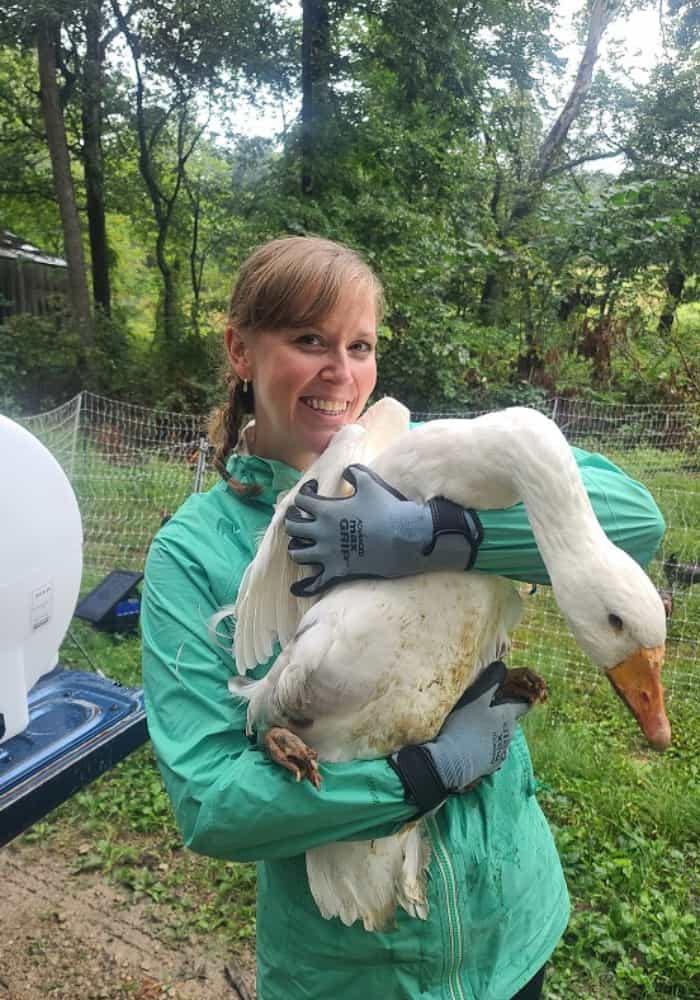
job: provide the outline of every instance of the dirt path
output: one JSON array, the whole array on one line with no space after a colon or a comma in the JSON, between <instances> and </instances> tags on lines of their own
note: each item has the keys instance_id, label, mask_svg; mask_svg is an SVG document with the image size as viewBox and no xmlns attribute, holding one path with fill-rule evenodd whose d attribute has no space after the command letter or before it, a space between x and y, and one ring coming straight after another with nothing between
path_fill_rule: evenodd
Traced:
<instances>
[{"instance_id":1,"label":"dirt path","mask_svg":"<svg viewBox=\"0 0 700 1000\"><path fill-rule=\"evenodd\" d=\"M0 1000L154 1000L165 997L176 1000L254 1000L254 958L249 948L234 956L225 953L222 943L195 936L177 946L167 943L168 909L130 902L128 895L105 881L97 872L75 874L65 857L38 845L10 845L0 850ZM226 965L240 985L236 987L225 970Z\"/></svg>"}]
</instances>

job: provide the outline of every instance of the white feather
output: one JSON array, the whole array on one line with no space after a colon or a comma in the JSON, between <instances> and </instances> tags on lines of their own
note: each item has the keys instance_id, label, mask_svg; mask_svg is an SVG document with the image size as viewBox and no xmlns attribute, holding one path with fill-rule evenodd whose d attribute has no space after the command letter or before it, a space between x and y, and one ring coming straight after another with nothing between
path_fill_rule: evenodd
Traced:
<instances>
[{"instance_id":1,"label":"white feather","mask_svg":"<svg viewBox=\"0 0 700 1000\"><path fill-rule=\"evenodd\" d=\"M215 616L217 621L232 615L236 623L235 642L235 659L239 673L244 673L270 658L277 640L283 646L292 638L303 614L313 603L312 599L295 598L290 592L290 585L310 574L308 568L295 564L287 555L288 537L284 528L284 518L287 510L294 502L298 490L294 489L278 499L275 513L254 560L247 568L240 586L238 598L234 606L224 608ZM318 480L318 492L325 496L342 496L349 488L342 478L342 471L352 463L367 464L403 431L409 428L409 411L395 400L388 398L380 401L368 410L358 424L348 426L335 435L325 452L304 474L303 482L314 479Z\"/></svg>"}]
</instances>

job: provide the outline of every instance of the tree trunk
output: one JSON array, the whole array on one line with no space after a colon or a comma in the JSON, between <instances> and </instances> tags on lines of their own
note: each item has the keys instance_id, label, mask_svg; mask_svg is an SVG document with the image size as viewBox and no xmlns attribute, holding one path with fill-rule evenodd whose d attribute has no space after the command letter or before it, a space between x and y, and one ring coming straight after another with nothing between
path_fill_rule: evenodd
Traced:
<instances>
[{"instance_id":1,"label":"tree trunk","mask_svg":"<svg viewBox=\"0 0 700 1000\"><path fill-rule=\"evenodd\" d=\"M178 340L179 327L177 307L177 300L173 270L166 257L165 249L169 228L169 220L158 218L158 234L156 242L156 259L163 281L163 337L170 353Z\"/></svg>"},{"instance_id":2,"label":"tree trunk","mask_svg":"<svg viewBox=\"0 0 700 1000\"><path fill-rule=\"evenodd\" d=\"M597 60L599 47L604 33L613 17L617 14L621 6L620 0L593 0L589 20L588 34L586 44L572 89L564 106L541 146L533 173L533 182L541 184L546 179L562 147L571 126L579 114L584 100L591 88L594 67Z\"/></svg>"},{"instance_id":3,"label":"tree trunk","mask_svg":"<svg viewBox=\"0 0 700 1000\"><path fill-rule=\"evenodd\" d=\"M74 321L78 324L82 341L87 346L92 340L90 305L80 224L70 168L69 155L64 122L60 107L56 68L56 50L59 34L59 23L55 18L46 16L40 19L37 29L37 47L39 70L41 103L52 167L54 186L63 228L64 250L67 264L70 307Z\"/></svg>"},{"instance_id":4,"label":"tree trunk","mask_svg":"<svg viewBox=\"0 0 700 1000\"><path fill-rule=\"evenodd\" d=\"M666 296L658 324L658 334L665 335L669 333L673 325L678 305L684 289L686 276L678 264L674 264L668 270L665 278Z\"/></svg>"},{"instance_id":5,"label":"tree trunk","mask_svg":"<svg viewBox=\"0 0 700 1000\"><path fill-rule=\"evenodd\" d=\"M530 169L527 184L518 194L503 230L504 236L533 211L543 187L559 156L571 126L579 114L592 83L593 72L603 34L621 6L619 0L593 0L590 14L587 40L572 89L561 111L541 145L535 161ZM498 274L490 273L486 277L481 296L480 315L490 317L496 314L501 285Z\"/></svg>"},{"instance_id":6,"label":"tree trunk","mask_svg":"<svg viewBox=\"0 0 700 1000\"><path fill-rule=\"evenodd\" d=\"M315 162L326 87L328 79L329 21L326 0L302 0L302 73L301 144L301 190L304 195L313 195L316 178Z\"/></svg>"},{"instance_id":7,"label":"tree trunk","mask_svg":"<svg viewBox=\"0 0 700 1000\"><path fill-rule=\"evenodd\" d=\"M131 53L136 77L136 123L139 146L139 170L143 179L150 199L157 228L156 251L156 262L162 277L163 291L162 331L168 365L173 359L179 331L174 274L166 255L166 247L173 211L184 173L184 165L178 146L177 180L170 195L165 194L158 183L152 152L155 141L155 135L164 125L168 115L163 116L158 127L152 126L149 140L146 110L144 106L144 85L139 58L139 43L128 27L127 18L116 3L114 6L115 15ZM178 139L182 138L180 129Z\"/></svg>"},{"instance_id":8,"label":"tree trunk","mask_svg":"<svg viewBox=\"0 0 700 1000\"><path fill-rule=\"evenodd\" d=\"M544 184L559 156L571 126L580 113L583 103L591 88L594 68L603 34L620 7L619 0L593 0L589 20L587 40L572 88L565 104L541 145L535 162L529 174L529 183L516 200L508 222L511 226L525 218L531 213Z\"/></svg>"},{"instance_id":9,"label":"tree trunk","mask_svg":"<svg viewBox=\"0 0 700 1000\"><path fill-rule=\"evenodd\" d=\"M83 71L82 118L83 148L89 238L90 242L93 298L107 316L111 316L111 295L109 269L109 253L107 241L104 199L104 173L101 143L102 123L102 56L100 39L102 16L100 0L88 0L85 17L86 37L86 52Z\"/></svg>"},{"instance_id":10,"label":"tree trunk","mask_svg":"<svg viewBox=\"0 0 700 1000\"><path fill-rule=\"evenodd\" d=\"M497 322L502 300L502 284L499 276L494 269L486 275L482 289L479 306L478 313L479 322L484 326L493 325Z\"/></svg>"},{"instance_id":11,"label":"tree trunk","mask_svg":"<svg viewBox=\"0 0 700 1000\"><path fill-rule=\"evenodd\" d=\"M192 235L189 259L192 294L192 300L190 313L193 333L197 337L200 332L200 302L205 253L200 253L201 194L199 190L194 190L188 182L185 186L189 199L192 213Z\"/></svg>"},{"instance_id":12,"label":"tree trunk","mask_svg":"<svg viewBox=\"0 0 700 1000\"><path fill-rule=\"evenodd\" d=\"M502 300L502 283L497 270L493 269L486 274L481 293L478 311L479 322L483 325L491 325L497 322ZM502 237L501 226L499 222L500 209L503 187L503 173L498 162L493 141L488 132L484 130L484 139L487 152L495 173L494 185L489 202L489 210L498 238Z\"/></svg>"}]
</instances>

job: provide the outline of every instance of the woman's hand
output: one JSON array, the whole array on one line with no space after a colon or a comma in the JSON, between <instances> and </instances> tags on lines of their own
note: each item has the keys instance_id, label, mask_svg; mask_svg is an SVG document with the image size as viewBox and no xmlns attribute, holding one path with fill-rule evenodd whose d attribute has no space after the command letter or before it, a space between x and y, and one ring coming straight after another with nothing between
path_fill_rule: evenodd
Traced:
<instances>
[{"instance_id":1,"label":"woman's hand","mask_svg":"<svg viewBox=\"0 0 700 1000\"><path fill-rule=\"evenodd\" d=\"M448 716L437 738L425 744L404 747L390 758L390 762L399 775L409 796L423 814L439 805L449 793L463 791L478 779L498 769L505 759L518 721L531 707L530 702L521 698L494 700L509 671L501 661L494 661L464 693Z\"/></svg>"},{"instance_id":2,"label":"woman's hand","mask_svg":"<svg viewBox=\"0 0 700 1000\"><path fill-rule=\"evenodd\" d=\"M377 577L388 578L411 575L432 570L466 570L472 567L482 536L481 524L475 511L465 509L441 497L420 504L409 500L365 466L355 464L346 468L342 477L355 489L350 497L330 498L318 495L318 484L314 479L304 483L298 491L295 504L288 509L285 519L285 528L292 537L288 547L291 558L299 564L318 566L318 573L294 584L291 589L296 596L305 597L317 596L340 580Z\"/></svg>"}]
</instances>

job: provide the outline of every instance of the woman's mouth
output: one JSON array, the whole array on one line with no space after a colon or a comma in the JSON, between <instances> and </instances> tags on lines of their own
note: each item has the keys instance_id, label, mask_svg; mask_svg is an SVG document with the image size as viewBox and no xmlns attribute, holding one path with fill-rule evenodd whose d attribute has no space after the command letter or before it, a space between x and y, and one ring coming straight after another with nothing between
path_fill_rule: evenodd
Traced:
<instances>
[{"instance_id":1,"label":"woman's mouth","mask_svg":"<svg viewBox=\"0 0 700 1000\"><path fill-rule=\"evenodd\" d=\"M328 400L315 397L301 397L301 400L305 405L314 410L330 416L336 416L345 413L350 405L348 401Z\"/></svg>"}]
</instances>

